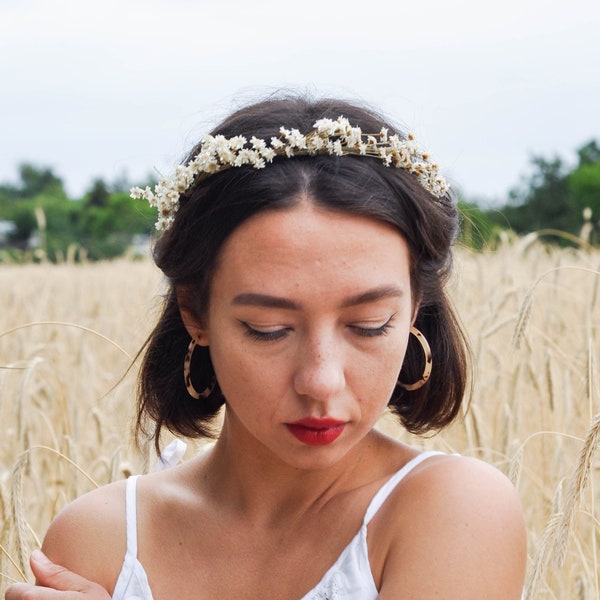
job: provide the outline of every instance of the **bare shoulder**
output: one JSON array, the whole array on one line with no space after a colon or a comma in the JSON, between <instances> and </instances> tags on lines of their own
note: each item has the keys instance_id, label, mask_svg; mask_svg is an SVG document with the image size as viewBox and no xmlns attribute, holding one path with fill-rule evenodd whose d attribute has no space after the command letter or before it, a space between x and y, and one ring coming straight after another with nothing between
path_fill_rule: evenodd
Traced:
<instances>
[{"instance_id":1,"label":"bare shoulder","mask_svg":"<svg viewBox=\"0 0 600 600\"><path fill-rule=\"evenodd\" d=\"M125 481L119 481L102 487L82 495L64 508L52 522L46 534L42 549L51 560L101 585L111 592L121 567L126 549Z\"/></svg>"},{"instance_id":2,"label":"bare shoulder","mask_svg":"<svg viewBox=\"0 0 600 600\"><path fill-rule=\"evenodd\" d=\"M427 459L412 471L401 484L381 515L390 531L386 540L387 554L381 576L381 600L398 597L401 590L403 598L443 597L449 600L456 599L516 600L520 598L526 561L526 536L522 511L514 486L500 471L479 460L457 456L435 456Z\"/></svg>"}]
</instances>

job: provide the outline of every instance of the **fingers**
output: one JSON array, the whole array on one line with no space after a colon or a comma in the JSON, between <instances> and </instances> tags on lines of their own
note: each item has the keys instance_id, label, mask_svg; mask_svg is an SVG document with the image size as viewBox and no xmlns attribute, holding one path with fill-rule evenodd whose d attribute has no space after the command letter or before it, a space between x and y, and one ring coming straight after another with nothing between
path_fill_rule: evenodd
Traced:
<instances>
[{"instance_id":1,"label":"fingers","mask_svg":"<svg viewBox=\"0 0 600 600\"><path fill-rule=\"evenodd\" d=\"M52 562L39 550L35 550L32 554L30 560L32 571L36 578L37 585L18 583L11 586L6 591L5 600L83 600L83 597L90 600L109 600L110 596L106 590L97 584L90 581L63 567Z\"/></svg>"},{"instance_id":2,"label":"fingers","mask_svg":"<svg viewBox=\"0 0 600 600\"><path fill-rule=\"evenodd\" d=\"M58 591L47 588L25 583L16 583L7 588L5 595L5 600L82 600L80 592L70 592Z\"/></svg>"}]
</instances>

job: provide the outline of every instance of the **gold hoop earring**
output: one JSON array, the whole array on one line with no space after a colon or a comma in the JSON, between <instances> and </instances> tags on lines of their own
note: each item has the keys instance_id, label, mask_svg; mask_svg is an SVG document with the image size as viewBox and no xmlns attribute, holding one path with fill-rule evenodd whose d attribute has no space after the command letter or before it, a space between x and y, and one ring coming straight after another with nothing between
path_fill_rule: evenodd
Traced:
<instances>
[{"instance_id":1,"label":"gold hoop earring","mask_svg":"<svg viewBox=\"0 0 600 600\"><path fill-rule=\"evenodd\" d=\"M184 367L183 371L185 387L189 395L195 399L207 398L213 391L216 385L216 379L214 376L210 383L202 392L198 392L193 385L191 378L191 372L190 374L191 366L192 356L197 344L196 340L193 338L189 344L187 352L184 359Z\"/></svg>"},{"instance_id":2,"label":"gold hoop earring","mask_svg":"<svg viewBox=\"0 0 600 600\"><path fill-rule=\"evenodd\" d=\"M398 380L397 385L408 391L412 391L420 389L429 379L432 369L432 355L430 346L425 337L416 327L412 326L409 333L413 334L420 344L424 354L425 364L421 378L417 381L411 384L406 384Z\"/></svg>"}]
</instances>

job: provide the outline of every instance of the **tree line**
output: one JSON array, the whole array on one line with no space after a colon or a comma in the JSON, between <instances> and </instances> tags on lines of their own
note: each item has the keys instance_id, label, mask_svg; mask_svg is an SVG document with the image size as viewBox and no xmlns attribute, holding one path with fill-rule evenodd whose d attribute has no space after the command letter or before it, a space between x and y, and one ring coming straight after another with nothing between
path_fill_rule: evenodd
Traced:
<instances>
[{"instance_id":1,"label":"tree line","mask_svg":"<svg viewBox=\"0 0 600 600\"><path fill-rule=\"evenodd\" d=\"M116 258L128 251L136 237L150 238L154 233L155 211L144 202L129 198L130 183L123 179L108 183L102 179L95 179L81 199L68 198L62 179L50 168L24 163L18 167L18 182L0 184L0 259L19 260L45 259L56 261L70 252L94 260ZM592 245L600 245L600 146L595 139L577 149L577 164L569 165L559 156L551 157L533 156L530 161L529 172L510 193L504 205L493 208L484 208L464 197L458 198L462 214L461 243L474 248L493 247L507 230L522 235L534 231L543 231L552 235L557 243L577 243L577 237ZM153 180L142 185L154 185Z\"/></svg>"},{"instance_id":2,"label":"tree line","mask_svg":"<svg viewBox=\"0 0 600 600\"><path fill-rule=\"evenodd\" d=\"M509 230L521 235L533 232L544 232L554 237L554 241L561 244L586 243L596 246L600 245L600 146L597 140L592 140L577 149L577 163L569 166L559 155L549 158L534 155L530 160L529 173L523 177L519 185L512 189L505 204L497 208L484 210L475 203L464 201L462 205L465 218L463 225L463 236L471 234L470 245L477 246L493 244L501 232Z\"/></svg>"},{"instance_id":3,"label":"tree line","mask_svg":"<svg viewBox=\"0 0 600 600\"><path fill-rule=\"evenodd\" d=\"M129 198L129 184L124 178L111 184L96 178L81 199L72 199L68 197L62 180L49 168L41 168L25 162L18 167L18 180L16 184L0 184L0 223L4 223L4 228L0 232L0 244L3 248L3 255L10 260L28 260L40 257L54 262L70 252L91 260L111 259L122 255L130 248L136 236L150 236L153 231L156 211L143 202Z\"/></svg>"}]
</instances>

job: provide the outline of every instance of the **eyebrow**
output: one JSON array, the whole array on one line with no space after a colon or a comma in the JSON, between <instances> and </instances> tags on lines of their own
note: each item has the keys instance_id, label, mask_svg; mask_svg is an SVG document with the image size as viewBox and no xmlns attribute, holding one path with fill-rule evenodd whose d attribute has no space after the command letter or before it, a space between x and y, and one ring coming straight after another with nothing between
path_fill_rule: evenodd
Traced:
<instances>
[{"instance_id":1,"label":"eyebrow","mask_svg":"<svg viewBox=\"0 0 600 600\"><path fill-rule=\"evenodd\" d=\"M398 286L390 285L392 286L385 286L373 289L348 298L342 303L342 307L344 308L375 302L382 299L404 296L404 291Z\"/></svg>"},{"instance_id":2,"label":"eyebrow","mask_svg":"<svg viewBox=\"0 0 600 600\"><path fill-rule=\"evenodd\" d=\"M255 293L243 293L238 295L233 299L232 304L236 305L251 306L256 306L272 308L278 308L290 310L299 310L300 306L296 303L288 299L270 295Z\"/></svg>"},{"instance_id":3,"label":"eyebrow","mask_svg":"<svg viewBox=\"0 0 600 600\"><path fill-rule=\"evenodd\" d=\"M243 293L238 295L233 299L232 304L236 305L265 307L270 308L276 308L288 310L300 310L300 305L292 300L285 298L266 294L254 293ZM392 285L379 287L347 298L342 302L341 307L344 308L375 302L382 299L394 297L401 297L405 294L401 288Z\"/></svg>"}]
</instances>

